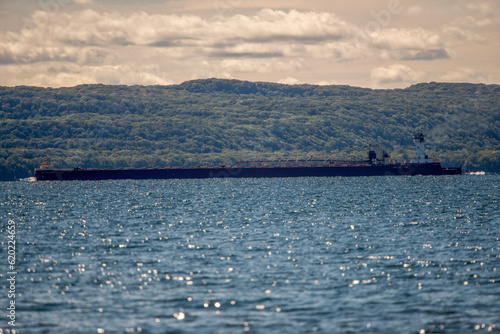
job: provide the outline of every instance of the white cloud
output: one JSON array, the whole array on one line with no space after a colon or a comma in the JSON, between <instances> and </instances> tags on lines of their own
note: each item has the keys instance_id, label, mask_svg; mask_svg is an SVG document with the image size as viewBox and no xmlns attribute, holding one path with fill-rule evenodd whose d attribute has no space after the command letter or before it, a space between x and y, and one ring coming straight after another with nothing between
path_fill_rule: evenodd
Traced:
<instances>
[{"instance_id":1,"label":"white cloud","mask_svg":"<svg viewBox=\"0 0 500 334\"><path fill-rule=\"evenodd\" d=\"M500 26L500 18L498 15L498 3L482 1L481 2L477 2L465 4L465 15L456 17L441 27L441 34L447 41L447 45L453 45L466 42L481 43L487 43L489 38L491 37L484 33L488 31L488 30L496 34Z\"/></svg>"},{"instance_id":2,"label":"white cloud","mask_svg":"<svg viewBox=\"0 0 500 334\"><path fill-rule=\"evenodd\" d=\"M371 34L372 40L372 44L377 48L393 50L396 49L420 49L422 50L439 48L443 46L443 42L438 34L421 28L413 29L397 29L393 28L379 31L379 32Z\"/></svg>"},{"instance_id":3,"label":"white cloud","mask_svg":"<svg viewBox=\"0 0 500 334\"><path fill-rule=\"evenodd\" d=\"M164 15L141 12L128 15L104 12L100 13L91 9L69 13L51 13L36 11L29 20L36 23L31 29L25 29L11 36L8 42L0 43L0 64L62 63L80 65L82 69L87 67L86 73L95 73L88 66L102 66L99 78L96 71L93 78L83 77L92 82L102 80L106 83L123 82L127 79L118 79L115 75L125 63L132 67L153 60L166 68L165 72L174 72L183 67L191 77L211 73L218 77L222 73L228 77L236 73L296 72L306 69L307 57L337 59L361 54L355 50L360 47L351 41L353 36L360 36L361 30L330 13L287 11L264 9L253 15L238 15L208 19L192 15ZM54 84L65 84L72 74L54 76ZM148 83L150 76L138 76L139 83ZM37 82L44 82L48 78L41 73Z\"/></svg>"},{"instance_id":4,"label":"white cloud","mask_svg":"<svg viewBox=\"0 0 500 334\"><path fill-rule=\"evenodd\" d=\"M466 4L466 6L467 10L472 11L476 11L484 15L488 15L494 11L494 9L491 3L486 2L482 1L484 2L475 2Z\"/></svg>"},{"instance_id":5,"label":"white cloud","mask_svg":"<svg viewBox=\"0 0 500 334\"><path fill-rule=\"evenodd\" d=\"M471 42L486 42L487 39L472 31L471 30L451 25L446 25L441 28L443 36L447 37L447 45L452 46L468 41Z\"/></svg>"},{"instance_id":6,"label":"white cloud","mask_svg":"<svg viewBox=\"0 0 500 334\"><path fill-rule=\"evenodd\" d=\"M295 78L291 77L287 77L282 79L281 79L277 81L278 83L287 84L291 85L303 83L301 81Z\"/></svg>"},{"instance_id":7,"label":"white cloud","mask_svg":"<svg viewBox=\"0 0 500 334\"><path fill-rule=\"evenodd\" d=\"M413 70L409 67L402 64L397 63L391 65L387 67L377 67L371 71L371 80L377 85L383 84L404 83L412 83L417 82L422 79L425 74L422 72Z\"/></svg>"},{"instance_id":8,"label":"white cloud","mask_svg":"<svg viewBox=\"0 0 500 334\"><path fill-rule=\"evenodd\" d=\"M323 81L325 80L314 83L317 85L324 86L332 85L336 85L340 84L339 82L335 80L329 81Z\"/></svg>"},{"instance_id":9,"label":"white cloud","mask_svg":"<svg viewBox=\"0 0 500 334\"><path fill-rule=\"evenodd\" d=\"M137 13L126 16L115 13L99 13L92 10L87 10L70 14L60 13L55 21L47 13L39 11L33 15L33 22L47 22L31 30L24 30L19 38L33 42L35 38L41 44L59 43L65 45L87 46L132 45L172 47L183 46L187 47L204 46L221 49L234 47L264 45L270 48L272 44L287 45L321 45L326 42L332 45L342 45L351 40L365 42L370 40L373 45L379 48L424 48L435 47L442 44L437 34L421 29L390 29L382 30L368 37L362 30L330 13L283 11L265 9L252 16L237 15L216 20L207 20L196 16L158 15L150 15L144 12Z\"/></svg>"},{"instance_id":10,"label":"white cloud","mask_svg":"<svg viewBox=\"0 0 500 334\"><path fill-rule=\"evenodd\" d=\"M317 66L344 66L338 64L361 65L366 79L370 70L379 62L398 63L387 67L377 67L370 73L374 83L412 82L422 77L422 73L411 70L406 64L412 61L450 59L457 44L473 41L486 41L474 30L495 24L495 17L485 16L486 6L470 8L479 15L457 18L435 30L422 28L402 28L392 25L370 32L330 12L264 9L244 14L235 9L222 15L207 17L199 15L153 14L141 11L127 14L116 12L98 12L98 5L88 6L95 9L80 10L73 4L72 11L35 11L27 20L31 23L20 30L11 32L0 31L0 68L7 70L9 77L0 78L0 84L15 82L22 84L65 85L69 82L137 83L141 84L178 82L194 78L209 76L235 78L273 73L275 81L281 78L301 78L301 72L313 71L322 75L313 81L328 81L327 71ZM416 15L422 12L422 6L415 5L406 10L406 14ZM49 68L61 69L61 73L46 72ZM90 4L88 0L73 0L79 4ZM16 70L20 73L32 72L31 76L14 74ZM156 69L143 65L155 63Z\"/></svg>"},{"instance_id":11,"label":"white cloud","mask_svg":"<svg viewBox=\"0 0 500 334\"><path fill-rule=\"evenodd\" d=\"M173 84L174 82L168 79L168 74L161 71L154 66L148 65L137 66L123 65L78 66L80 65L69 64L62 66L44 63L40 63L27 66L17 67L12 65L4 66L3 72L9 80L2 84L9 85L17 85L22 84L48 87L71 86L82 84L93 84L100 83L133 85L133 84L156 85L164 85Z\"/></svg>"},{"instance_id":12,"label":"white cloud","mask_svg":"<svg viewBox=\"0 0 500 334\"><path fill-rule=\"evenodd\" d=\"M264 73L277 72L283 71L284 72L292 72L299 71L306 66L301 60L273 59L225 59L221 61L220 66L224 71L233 72L252 72L264 74Z\"/></svg>"},{"instance_id":13,"label":"white cloud","mask_svg":"<svg viewBox=\"0 0 500 334\"><path fill-rule=\"evenodd\" d=\"M486 80L486 77L482 74L476 69L462 67L460 68L449 71L440 78L442 81L461 82L487 82L492 80L490 79Z\"/></svg>"}]
</instances>

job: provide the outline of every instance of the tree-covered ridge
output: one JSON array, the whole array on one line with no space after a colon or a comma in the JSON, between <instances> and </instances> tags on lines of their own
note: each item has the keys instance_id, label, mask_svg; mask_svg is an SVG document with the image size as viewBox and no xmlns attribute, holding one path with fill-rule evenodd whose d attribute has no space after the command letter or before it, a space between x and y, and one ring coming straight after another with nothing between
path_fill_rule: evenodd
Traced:
<instances>
[{"instance_id":1,"label":"tree-covered ridge","mask_svg":"<svg viewBox=\"0 0 500 334\"><path fill-rule=\"evenodd\" d=\"M44 158L49 158L55 167L114 167L179 166L199 164L230 164L238 159L258 156L335 155L341 157L365 158L367 143L378 143L384 146L397 161L407 160L413 156L412 132L419 127L427 134L429 156L438 157L444 165L463 165L466 171L479 170L500 172L500 85L430 83L414 85L406 89L376 90L343 86L287 85L263 82L250 82L234 80L209 79L189 81L179 85L163 86L133 86L83 85L69 88L11 87L0 87L0 179L5 180L30 176Z\"/></svg>"}]
</instances>

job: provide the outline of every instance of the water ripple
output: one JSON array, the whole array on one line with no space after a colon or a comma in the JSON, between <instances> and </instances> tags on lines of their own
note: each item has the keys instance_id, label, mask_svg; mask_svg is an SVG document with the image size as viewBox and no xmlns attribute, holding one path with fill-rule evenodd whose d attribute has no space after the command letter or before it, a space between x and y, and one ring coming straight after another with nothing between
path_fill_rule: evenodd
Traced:
<instances>
[{"instance_id":1,"label":"water ripple","mask_svg":"<svg viewBox=\"0 0 500 334\"><path fill-rule=\"evenodd\" d=\"M241 179L195 180L9 183L0 183L0 205L2 249L6 248L5 229L8 218L16 220L18 236L18 266L17 296L19 331L34 333L70 332L75 333L291 333L361 333L409 332L414 333L500 332L500 277L498 272L500 223L499 194L500 176L480 176L262 179L248 180Z\"/></svg>"}]
</instances>

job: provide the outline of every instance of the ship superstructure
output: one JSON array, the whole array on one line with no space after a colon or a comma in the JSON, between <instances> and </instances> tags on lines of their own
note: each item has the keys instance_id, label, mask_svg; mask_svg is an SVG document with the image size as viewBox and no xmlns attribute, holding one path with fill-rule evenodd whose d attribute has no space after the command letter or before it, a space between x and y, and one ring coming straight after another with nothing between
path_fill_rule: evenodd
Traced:
<instances>
[{"instance_id":1,"label":"ship superstructure","mask_svg":"<svg viewBox=\"0 0 500 334\"><path fill-rule=\"evenodd\" d=\"M425 141L424 134L421 132L416 132L413 137L414 143L415 144L416 158L411 160L411 163L418 163L423 164L430 163L434 163L434 159L429 159L427 155L425 153Z\"/></svg>"}]
</instances>

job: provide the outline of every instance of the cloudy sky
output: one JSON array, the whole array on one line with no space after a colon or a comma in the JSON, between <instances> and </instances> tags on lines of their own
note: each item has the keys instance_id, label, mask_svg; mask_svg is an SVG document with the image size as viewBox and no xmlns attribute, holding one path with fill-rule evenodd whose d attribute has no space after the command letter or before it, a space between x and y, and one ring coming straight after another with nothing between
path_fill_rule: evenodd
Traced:
<instances>
[{"instance_id":1,"label":"cloudy sky","mask_svg":"<svg viewBox=\"0 0 500 334\"><path fill-rule=\"evenodd\" d=\"M342 1L318 0L146 0L0 0L0 86L30 85L56 87L92 83L117 84L176 84L187 80L211 77L287 83L340 84L376 88L393 88L406 87L414 83L431 81L448 82L500 83L500 0L360 0Z\"/></svg>"}]
</instances>

